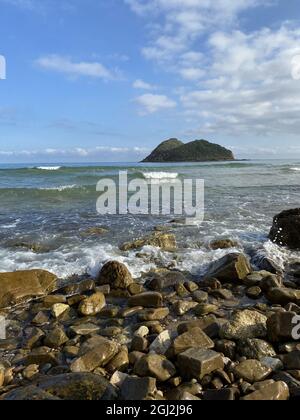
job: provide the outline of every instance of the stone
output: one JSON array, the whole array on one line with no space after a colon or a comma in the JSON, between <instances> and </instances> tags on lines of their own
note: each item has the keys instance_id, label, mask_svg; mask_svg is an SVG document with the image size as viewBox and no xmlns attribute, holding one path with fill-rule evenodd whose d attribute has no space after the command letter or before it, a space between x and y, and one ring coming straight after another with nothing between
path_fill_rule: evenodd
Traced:
<instances>
[{"instance_id":1,"label":"stone","mask_svg":"<svg viewBox=\"0 0 300 420\"><path fill-rule=\"evenodd\" d=\"M289 248L295 250L300 248L300 239L299 235L300 227L300 209L298 208L296 209L288 210L281 213L275 216L273 220L273 225L270 232L269 236L270 240L280 246L284 246Z\"/></svg>"},{"instance_id":2,"label":"stone","mask_svg":"<svg viewBox=\"0 0 300 420\"><path fill-rule=\"evenodd\" d=\"M163 307L161 308L149 309L145 309L145 310L139 313L139 319L142 321L159 321L164 319L168 316L170 312L168 308L167 307Z\"/></svg>"},{"instance_id":3,"label":"stone","mask_svg":"<svg viewBox=\"0 0 300 420\"><path fill-rule=\"evenodd\" d=\"M198 304L194 309L195 314L199 316L203 316L211 314L216 312L220 308L216 305L210 304Z\"/></svg>"},{"instance_id":4,"label":"stone","mask_svg":"<svg viewBox=\"0 0 300 420\"><path fill-rule=\"evenodd\" d=\"M212 263L205 277L208 278L215 278L224 283L240 282L240 281L245 279L252 271L251 266L246 256L242 254L235 253L229 254L222 258L222 259Z\"/></svg>"},{"instance_id":5,"label":"stone","mask_svg":"<svg viewBox=\"0 0 300 420\"><path fill-rule=\"evenodd\" d=\"M215 345L213 341L199 328L196 327L181 335L177 337L174 341L172 348L175 356L186 351L191 348L206 349L213 349Z\"/></svg>"},{"instance_id":6,"label":"stone","mask_svg":"<svg viewBox=\"0 0 300 420\"><path fill-rule=\"evenodd\" d=\"M262 294L262 289L260 287L256 286L254 287L250 287L246 292L247 297L249 297L251 299L255 300L260 298Z\"/></svg>"},{"instance_id":7,"label":"stone","mask_svg":"<svg viewBox=\"0 0 300 420\"><path fill-rule=\"evenodd\" d=\"M279 359L272 357L264 357L260 359L260 362L265 366L271 369L272 369L273 372L277 372L283 370L284 368L283 363Z\"/></svg>"},{"instance_id":8,"label":"stone","mask_svg":"<svg viewBox=\"0 0 300 420\"><path fill-rule=\"evenodd\" d=\"M100 331L100 327L92 323L83 323L85 324L75 325L71 326L70 329L71 333L75 334L76 335L85 336L93 334L95 334Z\"/></svg>"},{"instance_id":9,"label":"stone","mask_svg":"<svg viewBox=\"0 0 300 420\"><path fill-rule=\"evenodd\" d=\"M282 382L276 382L274 383L266 386L261 389L242 398L242 400L247 401L284 401L288 400L290 396L289 389L286 383Z\"/></svg>"},{"instance_id":10,"label":"stone","mask_svg":"<svg viewBox=\"0 0 300 420\"><path fill-rule=\"evenodd\" d=\"M227 357L232 360L235 360L236 357L237 345L235 342L228 340L217 340L215 343L215 350L220 353L224 354L225 357Z\"/></svg>"},{"instance_id":11,"label":"stone","mask_svg":"<svg viewBox=\"0 0 300 420\"><path fill-rule=\"evenodd\" d=\"M175 290L177 294L180 298L184 298L189 296L190 294L190 293L186 288L184 285L185 284L178 284L175 286Z\"/></svg>"},{"instance_id":12,"label":"stone","mask_svg":"<svg viewBox=\"0 0 300 420\"><path fill-rule=\"evenodd\" d=\"M210 295L217 299L228 300L230 300L234 298L233 294L230 290L221 288L221 289L214 290L210 292Z\"/></svg>"},{"instance_id":13,"label":"stone","mask_svg":"<svg viewBox=\"0 0 300 420\"><path fill-rule=\"evenodd\" d=\"M149 350L158 354L166 354L172 343L172 336L170 330L166 330L161 333L158 336L152 343L150 346Z\"/></svg>"},{"instance_id":14,"label":"stone","mask_svg":"<svg viewBox=\"0 0 300 420\"><path fill-rule=\"evenodd\" d=\"M0 364L0 388L4 385L5 377L5 370L4 366L1 366Z\"/></svg>"},{"instance_id":15,"label":"stone","mask_svg":"<svg viewBox=\"0 0 300 420\"><path fill-rule=\"evenodd\" d=\"M34 349L30 354L28 354L24 359L26 366L35 364L41 366L45 366L43 365L49 364L52 366L58 366L60 362L58 359L59 354L52 349L49 348L45 346Z\"/></svg>"},{"instance_id":16,"label":"stone","mask_svg":"<svg viewBox=\"0 0 300 420\"><path fill-rule=\"evenodd\" d=\"M84 343L80 350L80 357L73 362L70 367L72 372L91 372L99 367L105 367L114 357L118 353L119 349L119 345L116 343L104 338L99 336L95 336L90 339Z\"/></svg>"},{"instance_id":17,"label":"stone","mask_svg":"<svg viewBox=\"0 0 300 420\"><path fill-rule=\"evenodd\" d=\"M150 332L148 327L144 326L139 327L135 332L134 335L137 336L144 337L148 336Z\"/></svg>"},{"instance_id":18,"label":"stone","mask_svg":"<svg viewBox=\"0 0 300 420\"><path fill-rule=\"evenodd\" d=\"M287 288L271 288L266 294L266 295L269 301L274 304L286 305L290 303L294 303L299 306L300 302L300 290L296 290Z\"/></svg>"},{"instance_id":19,"label":"stone","mask_svg":"<svg viewBox=\"0 0 300 420\"><path fill-rule=\"evenodd\" d=\"M293 376L286 372L279 372L275 374L274 373L273 379L276 381L280 381L284 382L288 386L290 393L291 398L296 398L298 401L299 397L300 385L300 381L296 380Z\"/></svg>"},{"instance_id":20,"label":"stone","mask_svg":"<svg viewBox=\"0 0 300 420\"><path fill-rule=\"evenodd\" d=\"M238 378L243 380L251 384L258 382L263 381L269 377L273 370L263 365L257 360L251 360L251 359L243 362L238 365L234 368L234 373Z\"/></svg>"},{"instance_id":21,"label":"stone","mask_svg":"<svg viewBox=\"0 0 300 420\"><path fill-rule=\"evenodd\" d=\"M222 326L220 332L220 337L225 339L232 340L245 340L253 338L265 338L267 334L267 317L263 315L256 311L251 310L247 310L237 311L232 317L231 321Z\"/></svg>"},{"instance_id":22,"label":"stone","mask_svg":"<svg viewBox=\"0 0 300 420\"><path fill-rule=\"evenodd\" d=\"M202 329L207 335L211 337L210 333L214 327L217 321L216 317L213 315L209 315L207 316L196 320L186 321L179 324L177 330L178 330L178 334L182 334L196 327Z\"/></svg>"},{"instance_id":23,"label":"stone","mask_svg":"<svg viewBox=\"0 0 300 420\"><path fill-rule=\"evenodd\" d=\"M193 302L181 300L179 301L177 301L173 306L175 312L177 316L182 316L191 310L195 308L198 304L197 302Z\"/></svg>"},{"instance_id":24,"label":"stone","mask_svg":"<svg viewBox=\"0 0 300 420\"><path fill-rule=\"evenodd\" d=\"M263 340L257 339L248 339L244 341L240 341L238 345L238 353L242 356L247 358L248 359L254 359L259 360L266 357L272 357L276 356L276 353L272 345L267 342Z\"/></svg>"},{"instance_id":25,"label":"stone","mask_svg":"<svg viewBox=\"0 0 300 420\"><path fill-rule=\"evenodd\" d=\"M107 372L111 374L117 371L118 371L122 372L126 370L129 364L129 361L128 350L122 349L109 363L106 367Z\"/></svg>"},{"instance_id":26,"label":"stone","mask_svg":"<svg viewBox=\"0 0 300 420\"><path fill-rule=\"evenodd\" d=\"M149 354L139 359L136 363L134 367L133 373L138 376L143 377L151 377L156 378L158 382L165 382L167 381L176 374L176 369L174 365L163 356L155 354Z\"/></svg>"},{"instance_id":27,"label":"stone","mask_svg":"<svg viewBox=\"0 0 300 420\"><path fill-rule=\"evenodd\" d=\"M193 293L192 297L194 301L200 304L206 303L208 300L208 293L203 291L198 290Z\"/></svg>"},{"instance_id":28,"label":"stone","mask_svg":"<svg viewBox=\"0 0 300 420\"><path fill-rule=\"evenodd\" d=\"M80 232L81 236L85 237L94 236L101 236L108 233L110 231L106 228L100 227L92 227Z\"/></svg>"},{"instance_id":29,"label":"stone","mask_svg":"<svg viewBox=\"0 0 300 420\"><path fill-rule=\"evenodd\" d=\"M283 280L281 276L275 275L268 275L261 280L259 287L266 293L271 289L275 288L278 289L283 287Z\"/></svg>"},{"instance_id":30,"label":"stone","mask_svg":"<svg viewBox=\"0 0 300 420\"><path fill-rule=\"evenodd\" d=\"M67 358L73 358L71 359L78 357L80 350L80 348L75 346L65 346L63 351Z\"/></svg>"},{"instance_id":31,"label":"stone","mask_svg":"<svg viewBox=\"0 0 300 420\"><path fill-rule=\"evenodd\" d=\"M285 355L279 356L280 359L284 365L285 370L300 370L300 351L298 350L299 351L294 351Z\"/></svg>"},{"instance_id":32,"label":"stone","mask_svg":"<svg viewBox=\"0 0 300 420\"><path fill-rule=\"evenodd\" d=\"M43 270L30 270L26 271L18 271L10 273L0 273L0 309L10 307L22 303L31 299L44 296L54 291L57 287L57 278L55 275Z\"/></svg>"},{"instance_id":33,"label":"stone","mask_svg":"<svg viewBox=\"0 0 300 420\"><path fill-rule=\"evenodd\" d=\"M156 383L156 379L154 378L127 377L122 383L120 389L120 399L124 401L138 401L147 400L154 397L157 391Z\"/></svg>"},{"instance_id":34,"label":"stone","mask_svg":"<svg viewBox=\"0 0 300 420\"><path fill-rule=\"evenodd\" d=\"M186 278L182 273L178 272L168 271L161 273L156 273L154 279L153 277L150 281L146 282L146 286L151 290L158 291L160 291L171 288L177 285L178 284L182 284L186 282Z\"/></svg>"},{"instance_id":35,"label":"stone","mask_svg":"<svg viewBox=\"0 0 300 420\"><path fill-rule=\"evenodd\" d=\"M59 292L69 296L81 295L87 292L89 292L95 290L95 284L94 280L90 279L86 279L78 283L70 284L66 286L59 290Z\"/></svg>"},{"instance_id":36,"label":"stone","mask_svg":"<svg viewBox=\"0 0 300 420\"><path fill-rule=\"evenodd\" d=\"M131 346L131 351L135 351L144 352L148 349L148 345L149 345L148 341L145 337L135 336L132 341Z\"/></svg>"},{"instance_id":37,"label":"stone","mask_svg":"<svg viewBox=\"0 0 300 420\"><path fill-rule=\"evenodd\" d=\"M135 315L140 313L143 312L144 308L140 306L138 307L126 308L120 311L119 316L123 318L129 318L135 316Z\"/></svg>"},{"instance_id":38,"label":"stone","mask_svg":"<svg viewBox=\"0 0 300 420\"><path fill-rule=\"evenodd\" d=\"M194 350L193 348L188 350L183 353L179 354L177 361L178 366L181 376L189 380L192 379L202 380L206 376L219 369L224 370L224 362L222 356L214 351L210 350L203 350L195 348Z\"/></svg>"},{"instance_id":39,"label":"stone","mask_svg":"<svg viewBox=\"0 0 300 420\"><path fill-rule=\"evenodd\" d=\"M276 343L291 341L293 341L292 333L295 326L293 323L294 317L295 319L296 314L292 312L277 312L270 317L267 322L268 337L271 342Z\"/></svg>"},{"instance_id":40,"label":"stone","mask_svg":"<svg viewBox=\"0 0 300 420\"><path fill-rule=\"evenodd\" d=\"M99 274L97 280L97 284L102 285L109 284L112 289L123 289L123 290L127 289L130 284L135 283L129 271L125 265L116 261L110 261L104 265Z\"/></svg>"},{"instance_id":41,"label":"stone","mask_svg":"<svg viewBox=\"0 0 300 420\"><path fill-rule=\"evenodd\" d=\"M60 399L51 394L48 393L43 391L37 387L32 385L24 387L21 387L13 390L7 393L0 397L0 400L9 401L60 401Z\"/></svg>"},{"instance_id":42,"label":"stone","mask_svg":"<svg viewBox=\"0 0 300 420\"><path fill-rule=\"evenodd\" d=\"M63 304L54 304L52 308L51 312L54 318L58 319L59 318L63 315L68 311L70 310L70 309L69 305Z\"/></svg>"},{"instance_id":43,"label":"stone","mask_svg":"<svg viewBox=\"0 0 300 420\"><path fill-rule=\"evenodd\" d=\"M45 336L45 332L40 329L35 327L28 329L25 332L25 338L24 347L30 349L37 347L41 344L42 340Z\"/></svg>"},{"instance_id":44,"label":"stone","mask_svg":"<svg viewBox=\"0 0 300 420\"><path fill-rule=\"evenodd\" d=\"M238 242L230 239L221 239L219 240L215 240L210 243L210 248L214 250L223 249L227 249L234 248L238 247Z\"/></svg>"},{"instance_id":45,"label":"stone","mask_svg":"<svg viewBox=\"0 0 300 420\"><path fill-rule=\"evenodd\" d=\"M65 332L62 328L58 327L56 327L47 335L44 341L44 345L50 348L58 349L60 347L68 341L69 339Z\"/></svg>"},{"instance_id":46,"label":"stone","mask_svg":"<svg viewBox=\"0 0 300 420\"><path fill-rule=\"evenodd\" d=\"M160 248L165 251L175 251L177 248L176 238L174 234L157 232L156 233L141 239L121 245L120 248L123 251L128 251L142 248L145 246L151 246Z\"/></svg>"},{"instance_id":47,"label":"stone","mask_svg":"<svg viewBox=\"0 0 300 420\"><path fill-rule=\"evenodd\" d=\"M137 295L143 293L145 291L143 286L140 284L136 283L133 283L128 286L128 290L131 295Z\"/></svg>"},{"instance_id":48,"label":"stone","mask_svg":"<svg viewBox=\"0 0 300 420\"><path fill-rule=\"evenodd\" d=\"M129 299L128 304L130 307L134 307L141 306L147 308L158 308L162 307L163 302L163 298L161 294L157 292L147 292L133 296Z\"/></svg>"},{"instance_id":49,"label":"stone","mask_svg":"<svg viewBox=\"0 0 300 420\"><path fill-rule=\"evenodd\" d=\"M102 292L98 292L86 298L80 303L78 310L81 315L86 316L94 316L100 313L102 309L106 306L106 301L105 296Z\"/></svg>"},{"instance_id":50,"label":"stone","mask_svg":"<svg viewBox=\"0 0 300 420\"><path fill-rule=\"evenodd\" d=\"M37 365L30 365L26 367L22 373L23 377L28 380L32 380L37 374L38 376L39 370L39 366Z\"/></svg>"}]
</instances>

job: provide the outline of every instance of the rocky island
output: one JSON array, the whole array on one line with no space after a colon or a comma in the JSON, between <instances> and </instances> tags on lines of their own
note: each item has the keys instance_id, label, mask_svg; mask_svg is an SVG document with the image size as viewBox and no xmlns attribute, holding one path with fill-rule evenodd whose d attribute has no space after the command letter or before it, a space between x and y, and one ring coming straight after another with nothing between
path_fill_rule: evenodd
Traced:
<instances>
[{"instance_id":1,"label":"rocky island","mask_svg":"<svg viewBox=\"0 0 300 420\"><path fill-rule=\"evenodd\" d=\"M173 162L195 162L218 161L234 161L235 159L233 152L217 144L211 143L205 140L196 140L186 144L177 139L169 139L158 146L147 158L142 161L145 163L152 163L156 162L160 163Z\"/></svg>"}]
</instances>

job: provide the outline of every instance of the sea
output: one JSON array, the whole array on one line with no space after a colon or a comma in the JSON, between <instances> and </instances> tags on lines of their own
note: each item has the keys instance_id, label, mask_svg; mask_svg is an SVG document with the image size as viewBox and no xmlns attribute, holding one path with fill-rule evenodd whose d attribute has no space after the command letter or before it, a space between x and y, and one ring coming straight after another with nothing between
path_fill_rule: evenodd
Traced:
<instances>
[{"instance_id":1,"label":"sea","mask_svg":"<svg viewBox=\"0 0 300 420\"><path fill-rule=\"evenodd\" d=\"M300 207L300 160L252 160L248 161L201 163L159 164L121 163L59 164L0 164L0 272L37 268L49 270L63 279L76 275L95 275L105 262L112 259L125 263L136 278L154 268L169 267L201 277L210 263L233 251L245 252L251 256L257 254L271 258L283 268L287 263L300 261L300 253L281 248L269 241L268 236L274 215L286 209ZM140 179L165 185L177 179L203 179L205 183L205 210L204 221L190 225L169 222L173 219L172 215L121 215L115 214L101 215L95 210L99 193L96 189L97 183L104 179L112 179L117 182L120 171L127 171L129 180ZM143 236L153 231L156 226L167 226L176 234L179 250L175 253L166 252L146 245L143 259L140 250L124 252L120 251L120 244ZM213 250L208 246L213 239L235 239L239 244L236 249L222 250ZM108 231L101 234L93 233L93 228L103 228Z\"/></svg>"}]
</instances>

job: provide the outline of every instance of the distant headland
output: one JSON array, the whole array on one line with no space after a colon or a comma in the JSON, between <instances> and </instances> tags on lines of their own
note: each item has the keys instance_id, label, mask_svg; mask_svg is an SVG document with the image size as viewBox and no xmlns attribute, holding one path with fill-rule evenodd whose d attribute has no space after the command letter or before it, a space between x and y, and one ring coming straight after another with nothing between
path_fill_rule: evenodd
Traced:
<instances>
[{"instance_id":1,"label":"distant headland","mask_svg":"<svg viewBox=\"0 0 300 420\"><path fill-rule=\"evenodd\" d=\"M214 144L205 140L196 140L187 144L175 138L163 142L146 158L142 161L145 163L163 162L195 162L218 161L234 161L235 159L233 152L217 144Z\"/></svg>"}]
</instances>

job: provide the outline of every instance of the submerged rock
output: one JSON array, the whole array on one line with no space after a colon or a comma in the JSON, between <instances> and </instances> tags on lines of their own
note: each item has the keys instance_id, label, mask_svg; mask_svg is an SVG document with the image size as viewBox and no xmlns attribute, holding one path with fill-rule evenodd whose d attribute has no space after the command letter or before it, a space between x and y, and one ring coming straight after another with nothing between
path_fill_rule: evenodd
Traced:
<instances>
[{"instance_id":1,"label":"submerged rock","mask_svg":"<svg viewBox=\"0 0 300 420\"><path fill-rule=\"evenodd\" d=\"M42 270L30 270L28 271L18 271L10 273L0 273L0 308L4 308L16 305L24 302L33 298L44 296L54 291L57 287L57 277L52 273Z\"/></svg>"},{"instance_id":2,"label":"submerged rock","mask_svg":"<svg viewBox=\"0 0 300 420\"><path fill-rule=\"evenodd\" d=\"M123 251L127 251L139 249L145 246L151 246L160 248L166 251L173 251L177 249L176 238L174 234L157 232L150 236L127 243L126 243L119 247Z\"/></svg>"}]
</instances>

